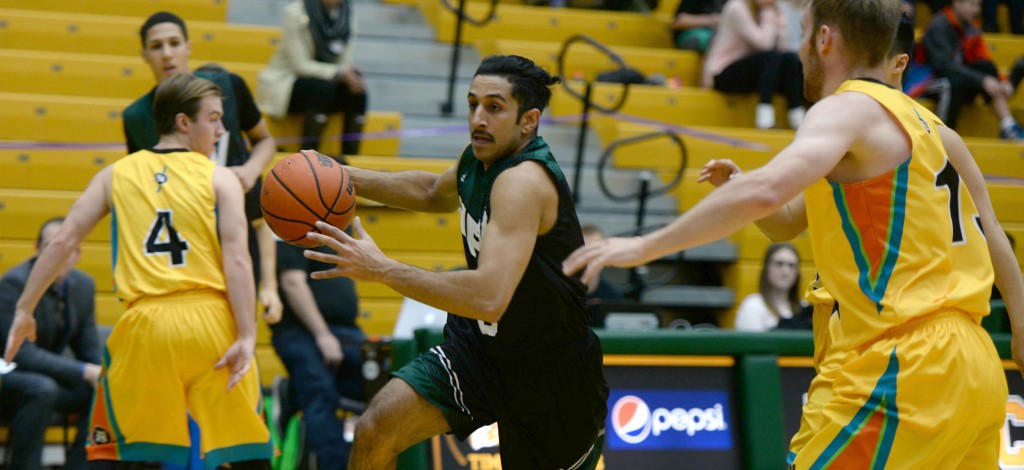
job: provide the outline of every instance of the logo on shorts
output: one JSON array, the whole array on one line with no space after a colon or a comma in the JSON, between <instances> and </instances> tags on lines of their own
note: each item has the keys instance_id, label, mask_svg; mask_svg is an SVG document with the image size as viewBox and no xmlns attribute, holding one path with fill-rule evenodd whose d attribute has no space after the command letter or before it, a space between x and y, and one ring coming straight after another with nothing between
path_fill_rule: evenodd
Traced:
<instances>
[{"instance_id":1,"label":"logo on shorts","mask_svg":"<svg viewBox=\"0 0 1024 470\"><path fill-rule=\"evenodd\" d=\"M92 436L92 443L97 445L101 445L110 443L110 439L108 431L100 427L96 427L93 431Z\"/></svg>"},{"instance_id":2,"label":"logo on shorts","mask_svg":"<svg viewBox=\"0 0 1024 470\"><path fill-rule=\"evenodd\" d=\"M613 429L621 440L630 444L636 444L645 440L651 431L650 409L642 399L632 395L626 395L618 400L613 407L611 419Z\"/></svg>"}]
</instances>

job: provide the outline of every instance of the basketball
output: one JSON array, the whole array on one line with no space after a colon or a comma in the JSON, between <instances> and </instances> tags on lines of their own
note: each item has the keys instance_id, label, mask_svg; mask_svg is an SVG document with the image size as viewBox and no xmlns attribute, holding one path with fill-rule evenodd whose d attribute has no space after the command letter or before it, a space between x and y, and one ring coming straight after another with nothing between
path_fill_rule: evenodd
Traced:
<instances>
[{"instance_id":1,"label":"basketball","mask_svg":"<svg viewBox=\"0 0 1024 470\"><path fill-rule=\"evenodd\" d=\"M345 168L332 158L310 151L305 150L287 156L274 166L266 178L262 188L260 200L263 216L274 233L285 242L302 247L311 247L319 245L305 237L308 232L317 232L315 222L323 221L341 229L346 229L355 216L356 197L354 187Z\"/></svg>"}]
</instances>

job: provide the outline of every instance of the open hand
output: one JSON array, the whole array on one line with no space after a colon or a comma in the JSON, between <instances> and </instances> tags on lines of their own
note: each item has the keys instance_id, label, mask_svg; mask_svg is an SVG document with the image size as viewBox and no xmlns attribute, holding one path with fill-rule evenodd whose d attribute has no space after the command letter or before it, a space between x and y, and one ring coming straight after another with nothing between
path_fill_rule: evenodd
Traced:
<instances>
[{"instance_id":1,"label":"open hand","mask_svg":"<svg viewBox=\"0 0 1024 470\"><path fill-rule=\"evenodd\" d=\"M582 278L582 283L587 284L598 277L605 266L630 267L643 264L643 241L641 237L623 238L612 237L583 246L572 253L563 263L563 274L570 276L585 268Z\"/></svg>"},{"instance_id":2,"label":"open hand","mask_svg":"<svg viewBox=\"0 0 1024 470\"><path fill-rule=\"evenodd\" d=\"M245 375L250 369L254 354L255 340L247 340L239 339L232 344L219 361L215 364L214 369L218 370L228 366L230 375L227 390L229 391L242 380Z\"/></svg>"},{"instance_id":3,"label":"open hand","mask_svg":"<svg viewBox=\"0 0 1024 470\"><path fill-rule=\"evenodd\" d=\"M335 265L333 269L311 273L311 279L328 279L343 276L358 280L373 281L380 279L390 261L382 252L362 226L360 218L356 217L353 223L353 230L358 239L354 238L338 228L324 222L317 222L316 227L321 233L310 232L306 238L326 246L336 253L331 254L308 250L304 251L304 256L309 259Z\"/></svg>"}]
</instances>

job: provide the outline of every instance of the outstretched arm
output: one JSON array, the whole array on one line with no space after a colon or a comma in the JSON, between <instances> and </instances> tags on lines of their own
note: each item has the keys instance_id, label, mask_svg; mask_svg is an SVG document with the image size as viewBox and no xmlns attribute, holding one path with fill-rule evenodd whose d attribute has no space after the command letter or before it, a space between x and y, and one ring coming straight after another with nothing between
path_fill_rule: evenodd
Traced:
<instances>
[{"instance_id":1,"label":"outstretched arm","mask_svg":"<svg viewBox=\"0 0 1024 470\"><path fill-rule=\"evenodd\" d=\"M73 205L54 239L40 255L33 268L15 308L15 317L9 333L4 359L8 362L12 361L25 339L35 340L35 321L32 315L45 290L55 281L61 266L91 230L110 210L110 191L113 168L109 165L94 176L88 187Z\"/></svg>"},{"instance_id":2,"label":"outstretched arm","mask_svg":"<svg viewBox=\"0 0 1024 470\"><path fill-rule=\"evenodd\" d=\"M605 266L629 267L638 265L674 252L724 238L749 223L773 213L816 181L827 176L855 143L874 115L870 112L850 113L851 109L869 109L861 105L864 97L853 92L828 97L812 107L805 122L798 131L793 142L763 167L734 178L729 184L729 190L715 190L690 210L665 227L642 237L624 238L609 238L577 250L563 264L563 271L568 275L584 269L583 282L589 282Z\"/></svg>"},{"instance_id":3,"label":"outstretched arm","mask_svg":"<svg viewBox=\"0 0 1024 470\"><path fill-rule=\"evenodd\" d=\"M423 171L382 172L347 166L348 172L355 186L356 192L359 196L391 206L422 212L450 212L458 208L458 199L456 177L457 165L453 165L440 174Z\"/></svg>"},{"instance_id":4,"label":"outstretched arm","mask_svg":"<svg viewBox=\"0 0 1024 470\"><path fill-rule=\"evenodd\" d=\"M949 159L966 186L979 212L983 229L992 260L995 276L995 282L1006 303L1012 329L1012 355L1020 370L1024 371L1024 281L1007 237L995 216L983 177L981 172L963 141L955 131L943 126L937 126Z\"/></svg>"},{"instance_id":5,"label":"outstretched arm","mask_svg":"<svg viewBox=\"0 0 1024 470\"><path fill-rule=\"evenodd\" d=\"M804 197L801 193L772 213L753 222L767 236L773 241L778 242L790 240L802 233L807 227L807 218ZM743 173L733 161L726 159L710 160L703 168L697 183L707 181L716 187L720 187L734 177Z\"/></svg>"},{"instance_id":6,"label":"outstretched arm","mask_svg":"<svg viewBox=\"0 0 1024 470\"><path fill-rule=\"evenodd\" d=\"M333 255L309 251L305 253L307 258L337 265L333 270L313 274L314 279L346 276L356 279L383 283L406 296L437 308L465 317L493 323L501 319L524 272L539 234L547 232L554 225L558 196L550 177L544 168L534 162L525 162L502 173L495 181L491 196L491 210L479 256L478 269L436 273L400 263L384 255L365 231L357 218L353 227L359 239L354 239L338 229L319 222L317 228L326 235L311 233L308 237L331 248L337 253Z\"/></svg>"}]
</instances>

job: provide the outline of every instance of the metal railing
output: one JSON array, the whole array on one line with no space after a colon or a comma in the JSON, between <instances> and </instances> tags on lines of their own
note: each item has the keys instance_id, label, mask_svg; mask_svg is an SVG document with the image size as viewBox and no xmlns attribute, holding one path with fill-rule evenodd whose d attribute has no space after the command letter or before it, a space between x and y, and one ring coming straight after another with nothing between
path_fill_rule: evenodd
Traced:
<instances>
[{"instance_id":1,"label":"metal railing","mask_svg":"<svg viewBox=\"0 0 1024 470\"><path fill-rule=\"evenodd\" d=\"M598 163L598 185L604 195L613 201L622 202L637 199L639 203L636 215L636 224L633 234L639 236L645 231L644 222L647 200L652 196L656 197L668 193L681 184L688 162L688 153L684 141L677 133L667 130L662 130L624 138L614 141L605 149ZM652 171L644 171L640 173L640 185L636 193L616 194L610 189L605 176L605 171L609 164L609 160L619 148L660 138L667 138L677 145L679 152L680 162L672 180L661 186L651 190L651 185L656 176ZM648 283L644 280L647 269L642 266L629 269L629 279L631 286L630 297L640 299Z\"/></svg>"},{"instance_id":2,"label":"metal railing","mask_svg":"<svg viewBox=\"0 0 1024 470\"><path fill-rule=\"evenodd\" d=\"M461 44L463 24L465 21L472 25L480 27L485 25L495 18L497 12L498 0L490 0L489 8L487 13L482 19L478 19L468 16L465 12L465 5L467 0L459 0L457 7L453 6L448 0L441 0L441 4L448 10L456 14L455 36L453 40L448 84L446 100L441 106L441 113L445 116L450 116L454 108L454 91L461 54Z\"/></svg>"},{"instance_id":3,"label":"metal railing","mask_svg":"<svg viewBox=\"0 0 1024 470\"><path fill-rule=\"evenodd\" d=\"M629 84L623 82L623 90L619 100L609 107L594 103L592 99L592 82L584 79L584 90L582 94L571 86L569 82L566 67L566 62L571 46L577 43L584 43L592 47L606 56L617 66L617 71L625 72L628 68L623 59L611 49L592 38L585 35L576 35L567 39L563 44L558 56L558 73L562 78L562 85L568 94L580 100L583 105L580 121L580 128L577 145L574 178L572 189L575 204L580 202L580 181L585 150L586 138L588 130L590 109L594 109L605 114L610 114L619 110L625 103L628 94Z\"/></svg>"}]
</instances>

